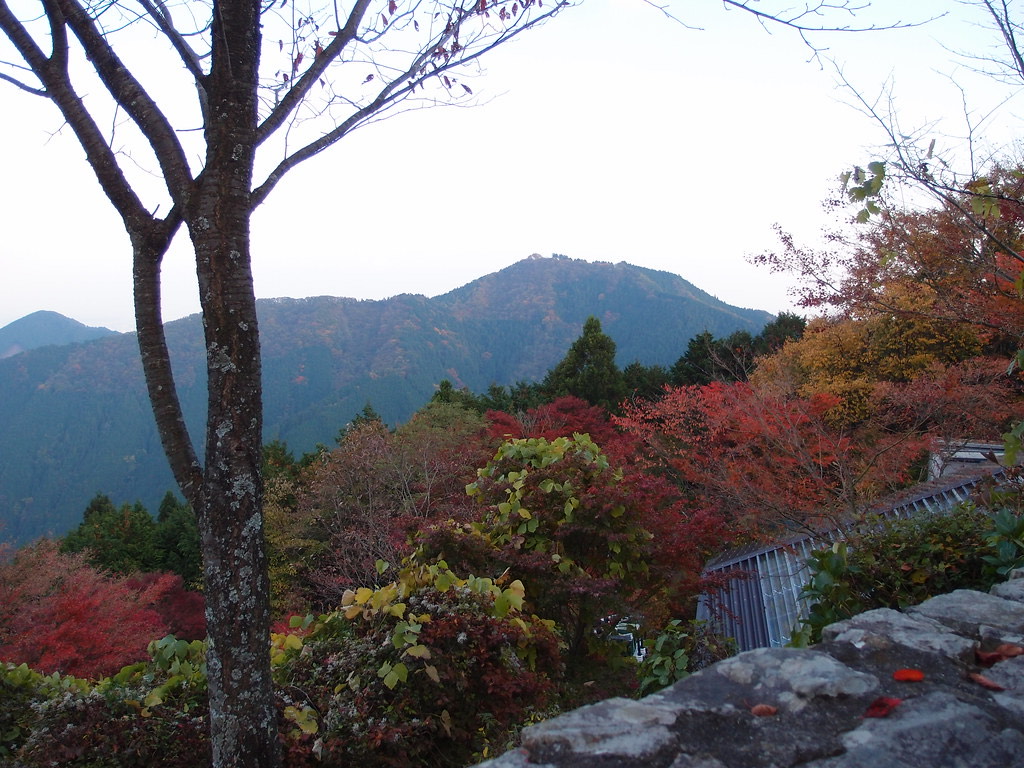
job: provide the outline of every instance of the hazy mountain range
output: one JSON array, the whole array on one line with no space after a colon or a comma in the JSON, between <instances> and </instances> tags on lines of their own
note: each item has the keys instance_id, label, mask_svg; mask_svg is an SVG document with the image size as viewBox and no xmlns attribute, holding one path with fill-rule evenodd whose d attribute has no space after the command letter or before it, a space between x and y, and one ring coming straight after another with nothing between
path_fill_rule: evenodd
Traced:
<instances>
[{"instance_id":1,"label":"hazy mountain range","mask_svg":"<svg viewBox=\"0 0 1024 768\"><path fill-rule=\"evenodd\" d=\"M88 326L55 312L42 310L33 313L0 328L0 360L25 351L51 345L62 345L87 341L116 334L116 332L106 328Z\"/></svg>"},{"instance_id":2,"label":"hazy mountain range","mask_svg":"<svg viewBox=\"0 0 1024 768\"><path fill-rule=\"evenodd\" d=\"M704 330L721 337L741 328L756 334L771 317L767 312L729 306L675 275L629 265L534 256L436 298L405 294L381 301L328 297L261 300L258 305L262 337L265 402L265 439L284 439L297 454L333 440L338 431L369 402L390 424L404 421L428 400L443 378L481 393L492 383L505 384L539 379L563 356L588 316L595 315L618 345L618 363L671 364L686 351L688 340ZM117 502L140 500L153 510L173 483L153 424L134 335L89 328L54 313L40 311L0 329L0 350L17 345L24 350L0 360L0 539L24 541L46 533L60 534L79 522L82 510L96 492L105 492ZM205 376L201 324L197 315L166 324L167 334L186 418L200 449L205 407Z\"/></svg>"}]
</instances>

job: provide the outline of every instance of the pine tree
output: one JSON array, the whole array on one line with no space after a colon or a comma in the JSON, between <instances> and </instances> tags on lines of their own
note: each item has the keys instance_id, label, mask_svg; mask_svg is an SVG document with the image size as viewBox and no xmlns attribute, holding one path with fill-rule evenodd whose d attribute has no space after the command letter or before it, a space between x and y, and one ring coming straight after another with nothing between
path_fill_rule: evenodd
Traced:
<instances>
[{"instance_id":1,"label":"pine tree","mask_svg":"<svg viewBox=\"0 0 1024 768\"><path fill-rule=\"evenodd\" d=\"M626 388L623 375L615 361L616 346L614 341L604 333L599 320L591 315L585 322L581 336L572 344L566 355L547 375L542 385L543 390L549 399L571 395L578 397L593 405L598 405L608 410L614 410L625 396Z\"/></svg>"},{"instance_id":2,"label":"pine tree","mask_svg":"<svg viewBox=\"0 0 1024 768\"><path fill-rule=\"evenodd\" d=\"M65 537L61 546L61 551L67 553L87 551L90 564L94 567L107 572L122 574L157 570L157 559L154 545L156 525L150 514L140 502L133 504L124 504L117 509L108 497L98 494L90 503L84 512L82 523Z\"/></svg>"}]
</instances>

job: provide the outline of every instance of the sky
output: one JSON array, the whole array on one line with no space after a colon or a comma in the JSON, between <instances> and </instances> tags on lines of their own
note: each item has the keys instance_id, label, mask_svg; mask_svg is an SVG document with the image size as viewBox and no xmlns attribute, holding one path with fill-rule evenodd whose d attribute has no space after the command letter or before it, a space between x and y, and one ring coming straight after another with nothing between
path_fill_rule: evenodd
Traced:
<instances>
[{"instance_id":1,"label":"sky","mask_svg":"<svg viewBox=\"0 0 1024 768\"><path fill-rule=\"evenodd\" d=\"M676 1L680 25L643 0L588 0L491 55L473 86L480 105L419 110L362 128L287 176L253 218L253 267L257 297L342 296L376 300L407 292L437 296L536 253L633 264L675 273L730 304L776 312L793 309L793 276L772 275L748 258L777 246L776 223L808 244L836 218L821 208L842 171L880 157L882 136L872 121L852 107L850 93L838 85L832 59L864 94L873 96L891 82L903 125L921 126L940 120L940 145L953 144L962 132L963 102L949 75L966 88L971 109L980 116L1011 92L971 73L952 50L984 51L993 37L975 26L980 17L954 0L880 0L845 23L881 24L950 15L914 29L816 36L817 45L829 48L817 61L796 35L778 27L767 32L753 17L710 0ZM123 227L88 170L83 153L50 104L0 83L7 90L0 138L5 156L0 196L0 327L36 310L54 310L89 325L132 331L131 251ZM186 237L180 236L165 261L163 305L167 321L199 311L194 268ZM1013 135L1014 101L999 108L988 136Z\"/></svg>"}]
</instances>

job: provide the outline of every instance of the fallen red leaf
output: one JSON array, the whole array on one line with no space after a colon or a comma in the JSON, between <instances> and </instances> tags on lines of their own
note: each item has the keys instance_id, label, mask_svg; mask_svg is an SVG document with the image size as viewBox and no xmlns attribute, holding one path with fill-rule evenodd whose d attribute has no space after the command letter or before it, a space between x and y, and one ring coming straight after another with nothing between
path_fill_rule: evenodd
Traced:
<instances>
[{"instance_id":1,"label":"fallen red leaf","mask_svg":"<svg viewBox=\"0 0 1024 768\"><path fill-rule=\"evenodd\" d=\"M772 716L777 714L778 709L774 706L766 704L756 704L750 710L753 715L761 717L766 716Z\"/></svg>"},{"instance_id":2,"label":"fallen red leaf","mask_svg":"<svg viewBox=\"0 0 1024 768\"><path fill-rule=\"evenodd\" d=\"M1005 691L1004 687L988 678L978 673L969 673L968 677L973 681L985 688L994 691Z\"/></svg>"},{"instance_id":3,"label":"fallen red leaf","mask_svg":"<svg viewBox=\"0 0 1024 768\"><path fill-rule=\"evenodd\" d=\"M897 681L910 682L919 682L924 679L924 675L921 670L910 668L897 669L893 674L893 679Z\"/></svg>"},{"instance_id":4,"label":"fallen red leaf","mask_svg":"<svg viewBox=\"0 0 1024 768\"><path fill-rule=\"evenodd\" d=\"M1007 657L998 651L988 652L977 650L975 652L976 661L980 665L986 667L990 667L995 664L1006 659Z\"/></svg>"},{"instance_id":5,"label":"fallen red leaf","mask_svg":"<svg viewBox=\"0 0 1024 768\"><path fill-rule=\"evenodd\" d=\"M1009 658L1024 655L1024 647L1015 644L1007 643L998 645L994 652L1001 654L1005 658Z\"/></svg>"},{"instance_id":6,"label":"fallen red leaf","mask_svg":"<svg viewBox=\"0 0 1024 768\"><path fill-rule=\"evenodd\" d=\"M887 697L879 697L870 704L863 716L866 718L871 717L876 718L887 717L896 707L902 703L902 699Z\"/></svg>"}]
</instances>

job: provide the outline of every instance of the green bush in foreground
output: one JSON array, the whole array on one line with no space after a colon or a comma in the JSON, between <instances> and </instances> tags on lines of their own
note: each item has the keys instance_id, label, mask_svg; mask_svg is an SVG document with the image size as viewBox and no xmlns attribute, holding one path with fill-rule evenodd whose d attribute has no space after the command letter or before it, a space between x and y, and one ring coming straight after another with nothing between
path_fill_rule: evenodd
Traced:
<instances>
[{"instance_id":1,"label":"green bush in foreground","mask_svg":"<svg viewBox=\"0 0 1024 768\"><path fill-rule=\"evenodd\" d=\"M795 644L818 642L824 626L867 610L883 607L900 609L957 589L987 590L1003 577L998 567L999 553L1012 558L997 523L1003 514L1013 518L1001 521L1003 528L1013 531L1020 520L1003 509L995 517L971 504L963 504L947 514L894 520L871 520L851 532L845 541L814 553L808 561L812 576L800 595L810 603L808 617L793 638Z\"/></svg>"}]
</instances>

